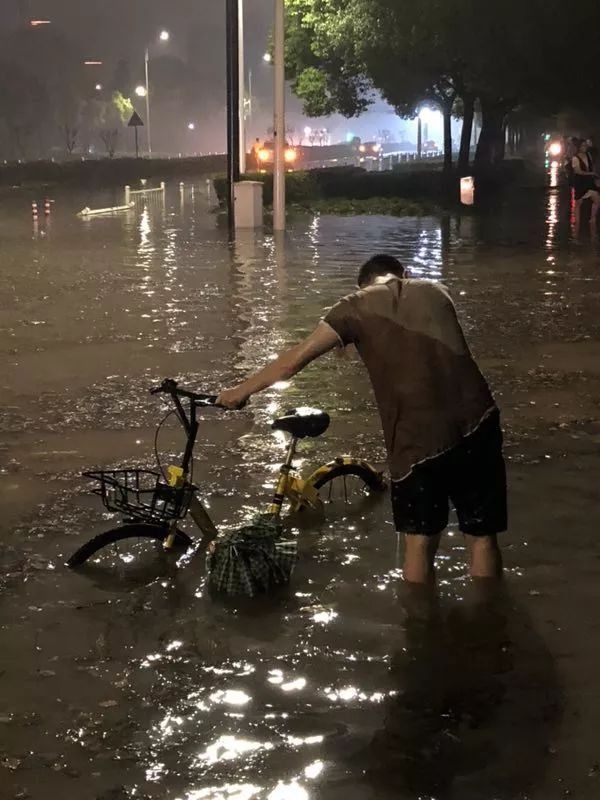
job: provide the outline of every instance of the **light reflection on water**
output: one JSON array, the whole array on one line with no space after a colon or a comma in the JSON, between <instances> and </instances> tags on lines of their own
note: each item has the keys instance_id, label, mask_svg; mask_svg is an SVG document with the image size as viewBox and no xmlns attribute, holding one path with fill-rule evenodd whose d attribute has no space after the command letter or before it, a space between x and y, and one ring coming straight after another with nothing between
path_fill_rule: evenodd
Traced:
<instances>
[{"instance_id":1,"label":"light reflection on water","mask_svg":"<svg viewBox=\"0 0 600 800\"><path fill-rule=\"evenodd\" d=\"M286 238L249 232L230 244L198 192L161 208L151 204L130 215L80 224L64 199L58 203L51 232L33 241L26 223L1 228L5 281L0 283L4 406L0 420L5 439L0 487L8 499L1 555L10 577L0 624L4 625L9 712L23 716L34 703L41 719L11 729L5 749L12 754L57 750L80 777L47 767L43 796L102 797L120 785L130 798L302 800L306 798L446 798L459 786L462 800L478 800L494 785L500 796L520 796L546 772L543 756L513 764L514 742L543 754L560 718L560 687L548 649L521 607L532 589L544 621L560 615L554 594L568 563L551 511L533 510L519 487L551 469L557 498L585 491L583 471L564 486L557 462L577 435L582 460L591 449L578 420L591 418L600 391L592 379L573 388L556 366L577 356L557 348L581 335L600 340L597 306L600 284L595 256L569 240L568 205L558 193L533 201L534 209L500 209L490 217L467 216L459 220L307 217L294 222ZM378 251L396 253L412 274L449 284L474 350L499 393L505 413L519 527L527 527L527 545L518 529L507 556L516 602L489 624L470 606L464 547L454 525L439 558L439 604L430 623L405 618L399 566L400 552L386 501L356 517L309 521L294 529L302 555L292 590L268 603L221 605L204 594L204 564L183 558L179 570L150 553L136 582L127 570L139 561L136 553L124 553L123 573L76 576L64 573L61 562L79 540L103 524L99 508L82 494L78 472L85 467L152 461L153 432L162 407L144 393L146 386L169 374L207 391L233 382L309 331L328 306L353 289L360 261ZM305 444L298 463L306 470L348 449L381 463L384 453L376 413L365 374L357 362L332 357L257 398L243 415L204 415L193 478L208 496L216 519L231 522L261 501L282 458L285 441L268 424L275 414L298 405L322 406L333 415L332 427L321 440ZM173 428L160 443L166 454L179 452L180 440ZM8 776L17 789L27 782L17 770ZM535 708L546 708L545 727L538 725ZM481 752L493 752L491 766Z\"/></svg>"}]
</instances>

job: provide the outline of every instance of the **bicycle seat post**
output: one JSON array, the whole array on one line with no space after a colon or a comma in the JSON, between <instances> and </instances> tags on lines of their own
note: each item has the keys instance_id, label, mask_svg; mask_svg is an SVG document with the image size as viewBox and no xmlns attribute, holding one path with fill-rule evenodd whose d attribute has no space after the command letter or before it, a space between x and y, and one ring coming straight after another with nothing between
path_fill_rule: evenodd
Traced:
<instances>
[{"instance_id":1,"label":"bicycle seat post","mask_svg":"<svg viewBox=\"0 0 600 800\"><path fill-rule=\"evenodd\" d=\"M276 491L274 495L272 503L268 512L278 517L281 513L282 506L287 486L288 479L296 452L298 441L297 437L292 436L286 454L286 459L280 470L280 475Z\"/></svg>"}]
</instances>

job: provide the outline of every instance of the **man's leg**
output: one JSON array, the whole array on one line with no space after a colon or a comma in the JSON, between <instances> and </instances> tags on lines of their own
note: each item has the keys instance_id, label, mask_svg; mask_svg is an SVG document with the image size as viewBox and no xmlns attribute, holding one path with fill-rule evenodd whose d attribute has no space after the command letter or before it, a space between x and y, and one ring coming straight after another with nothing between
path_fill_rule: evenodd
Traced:
<instances>
[{"instance_id":1,"label":"man's leg","mask_svg":"<svg viewBox=\"0 0 600 800\"><path fill-rule=\"evenodd\" d=\"M502 557L496 535L486 535L478 536L465 534L465 540L468 548L470 567L470 575L474 578L493 579L501 577L503 570Z\"/></svg>"},{"instance_id":2,"label":"man's leg","mask_svg":"<svg viewBox=\"0 0 600 800\"><path fill-rule=\"evenodd\" d=\"M441 534L430 536L415 534L405 534L405 555L403 572L405 581L415 584L427 584L434 582L434 562L441 538Z\"/></svg>"}]
</instances>

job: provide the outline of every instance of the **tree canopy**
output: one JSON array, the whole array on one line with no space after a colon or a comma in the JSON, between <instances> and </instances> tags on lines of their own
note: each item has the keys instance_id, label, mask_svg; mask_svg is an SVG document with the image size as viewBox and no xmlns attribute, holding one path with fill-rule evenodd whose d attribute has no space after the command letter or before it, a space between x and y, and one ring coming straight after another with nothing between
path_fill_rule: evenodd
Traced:
<instances>
[{"instance_id":1,"label":"tree canopy","mask_svg":"<svg viewBox=\"0 0 600 800\"><path fill-rule=\"evenodd\" d=\"M558 113L567 102L590 105L600 78L591 56L594 52L592 31L600 30L600 4L595 0L582 0L576 15L566 15L564 5L556 0L486 0L485 4L477 0L288 0L286 67L295 93L303 100L306 113L314 116L338 112L350 117L363 113L378 92L403 116L413 117L423 103L437 106L444 113L446 164L451 166L450 116L460 108L471 120L475 102L479 103L484 118L479 157L482 162L494 161L503 154L503 132L507 113L524 105L535 107L546 113ZM580 75L573 75L570 69L575 54L582 55Z\"/></svg>"}]
</instances>

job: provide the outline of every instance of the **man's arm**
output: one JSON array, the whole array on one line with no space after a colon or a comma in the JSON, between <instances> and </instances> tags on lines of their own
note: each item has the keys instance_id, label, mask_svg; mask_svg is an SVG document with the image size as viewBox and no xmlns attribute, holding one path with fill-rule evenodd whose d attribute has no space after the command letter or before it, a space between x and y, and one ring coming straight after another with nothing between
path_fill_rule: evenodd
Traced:
<instances>
[{"instance_id":1,"label":"man's arm","mask_svg":"<svg viewBox=\"0 0 600 800\"><path fill-rule=\"evenodd\" d=\"M328 324L321 322L309 337L294 347L286 351L267 366L234 388L222 390L216 403L230 409L236 409L242 407L252 395L257 393L280 381L288 380L317 358L341 344L337 334Z\"/></svg>"}]
</instances>

